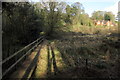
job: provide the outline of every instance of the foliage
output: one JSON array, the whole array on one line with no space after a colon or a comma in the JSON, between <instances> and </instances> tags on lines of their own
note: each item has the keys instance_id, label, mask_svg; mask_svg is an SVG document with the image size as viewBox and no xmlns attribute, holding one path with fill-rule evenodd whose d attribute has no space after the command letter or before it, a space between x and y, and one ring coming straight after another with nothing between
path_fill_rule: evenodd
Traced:
<instances>
[{"instance_id":1,"label":"foliage","mask_svg":"<svg viewBox=\"0 0 120 80\"><path fill-rule=\"evenodd\" d=\"M24 46L28 44L36 39L42 35L45 35L52 38L53 34L60 33L57 31L72 31L72 29L74 29L78 31L80 29L86 32L86 31L90 31L85 29L86 27L81 28L80 26L92 26L93 28L93 20L91 19L101 20L103 19L108 20L114 20L114 18L113 14L109 12L105 12L99 11L93 13L92 18L92 19L90 18L88 14L85 13L83 5L79 2L76 2L70 5L64 2L41 2L37 3L19 2L4 3L3 1L3 29L2 27L3 33L3 53L8 53L10 52L10 54L8 54L8 57L11 53L15 52L14 50L10 49L11 46L17 46L15 45ZM14 47L15 50L16 47ZM104 17L102 16L105 15ZM6 49L7 47L7 51Z\"/></svg>"},{"instance_id":2,"label":"foliage","mask_svg":"<svg viewBox=\"0 0 120 80\"><path fill-rule=\"evenodd\" d=\"M107 20L114 21L115 20L115 16L110 12L106 12L104 15L104 19Z\"/></svg>"},{"instance_id":3,"label":"foliage","mask_svg":"<svg viewBox=\"0 0 120 80\"><path fill-rule=\"evenodd\" d=\"M92 19L95 20L104 20L109 21L107 20L112 21L114 22L115 21L115 17L112 12L99 11L94 11L92 14Z\"/></svg>"},{"instance_id":4,"label":"foliage","mask_svg":"<svg viewBox=\"0 0 120 80\"><path fill-rule=\"evenodd\" d=\"M103 20L104 19L103 15L104 17L104 12L102 11L94 11L92 14L92 19L99 20Z\"/></svg>"},{"instance_id":5,"label":"foliage","mask_svg":"<svg viewBox=\"0 0 120 80\"><path fill-rule=\"evenodd\" d=\"M4 57L5 53L9 53L9 54L5 56L9 56L12 53L16 51L16 47L15 47L12 49L10 49L14 46L17 46L21 45L24 46L31 42L39 37L39 33L41 30L39 22L39 17L37 13L32 5L26 2L20 3L14 3L10 2L12 3L3 3L3 16L2 14L3 22L3 26L2 28L3 32L2 36L3 34L3 43L2 41L3 47L3 51L4 55L3 55Z\"/></svg>"}]
</instances>

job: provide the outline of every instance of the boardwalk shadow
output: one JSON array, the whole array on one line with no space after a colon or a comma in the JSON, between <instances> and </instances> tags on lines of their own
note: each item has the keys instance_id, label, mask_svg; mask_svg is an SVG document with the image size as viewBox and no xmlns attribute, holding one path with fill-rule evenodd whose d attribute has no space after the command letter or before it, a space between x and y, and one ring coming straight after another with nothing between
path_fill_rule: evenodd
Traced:
<instances>
[{"instance_id":1,"label":"boardwalk shadow","mask_svg":"<svg viewBox=\"0 0 120 80\"><path fill-rule=\"evenodd\" d=\"M48 61L47 70L47 75L49 78L52 74L52 67L53 65L54 74L55 76L58 72L58 68L56 63L55 52L54 54L54 49L49 43L47 46L47 53L48 53L47 57Z\"/></svg>"},{"instance_id":2,"label":"boardwalk shadow","mask_svg":"<svg viewBox=\"0 0 120 80\"><path fill-rule=\"evenodd\" d=\"M50 75L51 73L51 66L52 60L50 58L50 47L48 43L47 48L47 53L48 53L47 57L48 61L47 70L47 75Z\"/></svg>"}]
</instances>

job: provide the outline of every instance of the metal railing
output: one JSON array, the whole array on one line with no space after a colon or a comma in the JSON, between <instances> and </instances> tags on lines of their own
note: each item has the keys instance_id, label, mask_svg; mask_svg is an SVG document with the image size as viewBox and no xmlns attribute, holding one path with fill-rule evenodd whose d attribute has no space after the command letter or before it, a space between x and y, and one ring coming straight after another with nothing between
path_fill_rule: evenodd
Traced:
<instances>
[{"instance_id":1,"label":"metal railing","mask_svg":"<svg viewBox=\"0 0 120 80\"><path fill-rule=\"evenodd\" d=\"M10 64L6 62L8 62L8 61L12 59L13 58L18 56L16 55L18 55L23 51L27 49L28 49L25 53L16 60L15 61L15 62L6 69L5 70L2 74L2 78L3 77L11 70L22 60L34 50L44 39L44 36L41 37L29 44L23 48L16 52L12 55L7 58L1 62L0 61L1 64L0 65L2 65L2 67L5 63ZM15 58L15 59L16 59L17 58Z\"/></svg>"}]
</instances>

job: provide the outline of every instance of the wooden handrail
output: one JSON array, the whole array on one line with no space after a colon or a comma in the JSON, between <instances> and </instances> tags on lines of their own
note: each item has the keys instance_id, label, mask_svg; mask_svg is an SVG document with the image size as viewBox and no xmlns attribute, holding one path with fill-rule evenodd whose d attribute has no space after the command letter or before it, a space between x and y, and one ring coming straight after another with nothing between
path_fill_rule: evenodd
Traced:
<instances>
[{"instance_id":1,"label":"wooden handrail","mask_svg":"<svg viewBox=\"0 0 120 80\"><path fill-rule=\"evenodd\" d=\"M7 61L12 58L19 53L30 46L31 45L38 41L39 40L45 36L43 36L41 37L29 44L23 48L16 52L15 53L4 60L2 61L2 65L3 64Z\"/></svg>"},{"instance_id":2,"label":"wooden handrail","mask_svg":"<svg viewBox=\"0 0 120 80\"><path fill-rule=\"evenodd\" d=\"M42 42L43 39L33 47L27 52L25 53L27 54L25 54L20 58L12 65L4 72L2 76L5 76L15 65L19 62L28 54L33 50L36 46L37 45Z\"/></svg>"}]
</instances>

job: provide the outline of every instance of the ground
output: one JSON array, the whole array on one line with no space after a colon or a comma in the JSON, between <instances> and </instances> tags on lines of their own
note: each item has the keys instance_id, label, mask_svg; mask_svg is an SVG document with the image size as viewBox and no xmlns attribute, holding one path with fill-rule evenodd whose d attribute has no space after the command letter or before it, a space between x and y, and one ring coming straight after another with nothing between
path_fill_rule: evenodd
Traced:
<instances>
[{"instance_id":1,"label":"ground","mask_svg":"<svg viewBox=\"0 0 120 80\"><path fill-rule=\"evenodd\" d=\"M118 36L119 34L114 32L115 30L113 32L109 32L109 34L94 33L92 34L77 32L62 32L59 38L55 38L50 40L45 40L45 42L41 50L38 63L33 78L56 78L54 77L61 78L75 78L94 77L107 77L111 78L111 77L115 78L119 76L118 71L117 69L119 65L118 63L119 61L119 56L120 40Z\"/></svg>"}]
</instances>

